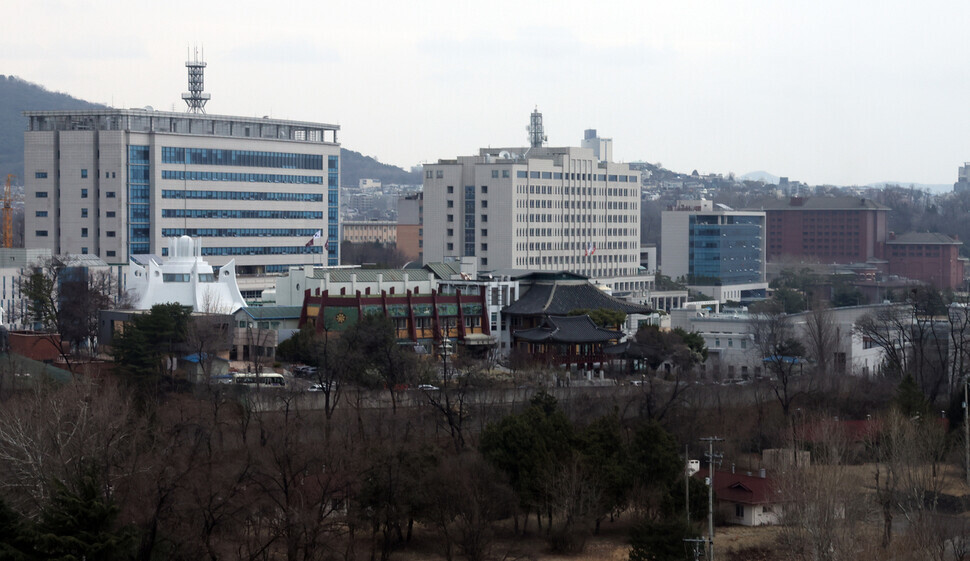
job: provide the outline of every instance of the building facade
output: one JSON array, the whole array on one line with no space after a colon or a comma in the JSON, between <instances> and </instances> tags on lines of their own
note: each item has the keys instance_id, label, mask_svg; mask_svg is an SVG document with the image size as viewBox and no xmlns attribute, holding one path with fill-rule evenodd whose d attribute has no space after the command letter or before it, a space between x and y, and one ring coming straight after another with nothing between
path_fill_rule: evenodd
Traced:
<instances>
[{"instance_id":1,"label":"building facade","mask_svg":"<svg viewBox=\"0 0 970 561\"><path fill-rule=\"evenodd\" d=\"M398 216L396 237L397 241L397 249L405 255L409 260L421 262L423 255L423 192L413 192L400 197L398 201Z\"/></svg>"},{"instance_id":2,"label":"building facade","mask_svg":"<svg viewBox=\"0 0 970 561\"><path fill-rule=\"evenodd\" d=\"M765 281L765 213L757 211L737 211L722 205L715 205L710 201L680 201L662 213L661 271L673 279L683 279L689 286L722 302L764 298L767 285Z\"/></svg>"},{"instance_id":3,"label":"building facade","mask_svg":"<svg viewBox=\"0 0 970 561\"><path fill-rule=\"evenodd\" d=\"M364 220L360 221L353 221L345 220L341 225L342 236L340 241L345 241L353 243L379 243L383 245L393 245L396 243L398 222L390 221Z\"/></svg>"},{"instance_id":4,"label":"building facade","mask_svg":"<svg viewBox=\"0 0 970 561\"><path fill-rule=\"evenodd\" d=\"M480 270L525 269L540 271L570 271L596 278L637 277L640 259L640 174L626 165L599 160L592 149L575 147L557 148L539 147L482 149L479 154L425 165L423 212L423 259L425 263L463 257L474 257Z\"/></svg>"},{"instance_id":5,"label":"building facade","mask_svg":"<svg viewBox=\"0 0 970 561\"><path fill-rule=\"evenodd\" d=\"M240 275L282 272L293 264L339 264L339 244L335 243L339 235L339 147L336 136L340 126L308 122L154 111L149 108L66 111L28 111L25 138L25 245L32 248L49 248L54 253L96 254L110 264L127 264L129 256L152 253L166 255L167 238L188 235L199 239L202 256L218 267L235 258ZM308 244L318 230L322 236Z\"/></svg>"},{"instance_id":6,"label":"building facade","mask_svg":"<svg viewBox=\"0 0 970 561\"><path fill-rule=\"evenodd\" d=\"M774 261L786 257L809 258L822 263L863 263L872 259L883 259L888 233L887 225L889 208L868 198L847 197L793 197L785 199L770 199L762 203L759 209L765 212L767 220L767 260Z\"/></svg>"},{"instance_id":7,"label":"building facade","mask_svg":"<svg viewBox=\"0 0 970 561\"><path fill-rule=\"evenodd\" d=\"M929 284L940 290L963 290L966 258L960 257L959 251L963 243L942 233L910 233L898 235L891 233L886 244L886 258L889 263L889 273Z\"/></svg>"}]
</instances>

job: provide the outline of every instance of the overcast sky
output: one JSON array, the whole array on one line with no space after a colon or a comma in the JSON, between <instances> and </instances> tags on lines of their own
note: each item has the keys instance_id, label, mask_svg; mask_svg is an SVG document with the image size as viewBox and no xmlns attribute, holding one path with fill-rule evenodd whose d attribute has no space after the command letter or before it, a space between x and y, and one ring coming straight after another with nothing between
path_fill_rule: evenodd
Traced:
<instances>
[{"instance_id":1,"label":"overcast sky","mask_svg":"<svg viewBox=\"0 0 970 561\"><path fill-rule=\"evenodd\" d=\"M953 183L959 166L970 159L970 1L723 1L537 2L533 1L351 2L45 1L5 0L0 45L0 74L13 75L74 96L119 107L143 107L182 111L187 45L204 45L209 113L272 117L340 124L342 146L403 167L473 153L481 146L524 146L529 115L536 105L543 114L550 146L578 145L586 127L614 140L614 160L646 160L680 172L741 173L762 170L810 183L861 184L887 180L924 183Z\"/></svg>"}]
</instances>

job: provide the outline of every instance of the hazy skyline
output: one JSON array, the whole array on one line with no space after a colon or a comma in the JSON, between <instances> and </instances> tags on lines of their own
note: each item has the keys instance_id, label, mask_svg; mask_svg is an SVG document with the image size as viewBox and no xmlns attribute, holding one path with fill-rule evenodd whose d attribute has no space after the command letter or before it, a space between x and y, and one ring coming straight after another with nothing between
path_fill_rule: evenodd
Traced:
<instances>
[{"instance_id":1,"label":"hazy skyline","mask_svg":"<svg viewBox=\"0 0 970 561\"><path fill-rule=\"evenodd\" d=\"M114 105L184 111L186 47L204 46L209 113L263 116L340 124L342 146L403 167L473 153L481 146L525 146L528 115L536 105L543 114L550 145L577 145L587 127L613 139L616 161L646 160L680 172L739 174L760 170L813 184L860 184L887 181L945 184L955 182L959 165L970 160L970 122L967 32L970 4L953 1L931 3L927 9L910 2L560 2L556 3L370 2L196 3L177 0L162 4L122 2L6 2L4 34L0 35L0 74L13 75L86 100Z\"/></svg>"}]
</instances>

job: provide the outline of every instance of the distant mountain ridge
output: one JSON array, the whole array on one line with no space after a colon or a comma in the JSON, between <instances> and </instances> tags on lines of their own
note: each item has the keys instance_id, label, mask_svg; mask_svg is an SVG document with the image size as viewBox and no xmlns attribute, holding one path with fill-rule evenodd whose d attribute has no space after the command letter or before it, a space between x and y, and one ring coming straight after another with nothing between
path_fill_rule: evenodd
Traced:
<instances>
[{"instance_id":1,"label":"distant mountain ridge","mask_svg":"<svg viewBox=\"0 0 970 561\"><path fill-rule=\"evenodd\" d=\"M0 75L0 182L6 179L8 173L18 176L14 183L21 184L24 176L23 165L24 140L23 135L26 125L22 111L34 110L105 109L106 105L88 102L63 93L49 91L42 86L28 82L17 77ZM421 174L407 171L399 167L381 163L375 159L341 147L341 185L355 187L361 178L378 179L384 184L402 184L417 185L422 183Z\"/></svg>"}]
</instances>

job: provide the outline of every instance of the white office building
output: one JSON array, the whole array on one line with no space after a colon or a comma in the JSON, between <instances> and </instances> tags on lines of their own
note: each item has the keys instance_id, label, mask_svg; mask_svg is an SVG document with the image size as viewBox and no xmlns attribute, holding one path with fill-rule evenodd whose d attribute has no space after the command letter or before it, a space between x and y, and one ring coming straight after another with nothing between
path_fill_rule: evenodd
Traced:
<instances>
[{"instance_id":1,"label":"white office building","mask_svg":"<svg viewBox=\"0 0 970 561\"><path fill-rule=\"evenodd\" d=\"M284 120L156 111L149 108L64 111L29 111L25 143L25 245L29 248L48 248L54 254L75 253L97 255L110 264L127 265L130 255L167 253L167 238L188 235L201 241L201 256L216 267L235 260L240 274L284 273L290 266L307 264L334 265L339 264L339 151L336 125Z\"/></svg>"},{"instance_id":2,"label":"white office building","mask_svg":"<svg viewBox=\"0 0 970 561\"><path fill-rule=\"evenodd\" d=\"M474 257L480 270L523 269L542 271L569 271L619 285L625 290L643 289L653 282L653 276L640 275L640 174L627 165L600 160L592 148L542 146L540 141L529 148L482 148L477 156L466 156L424 165L423 258L424 263Z\"/></svg>"}]
</instances>

